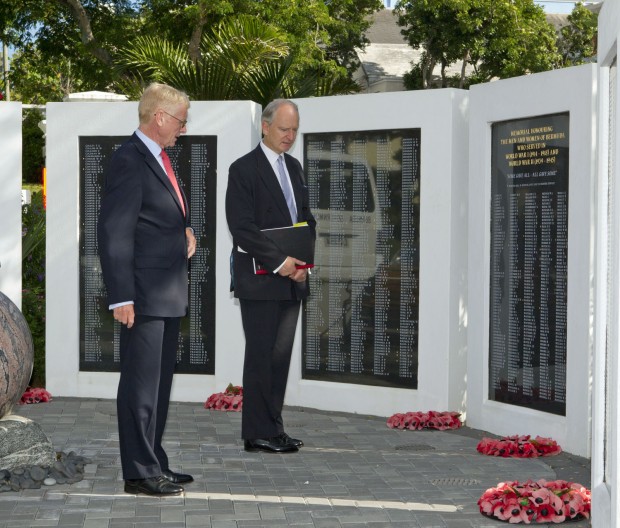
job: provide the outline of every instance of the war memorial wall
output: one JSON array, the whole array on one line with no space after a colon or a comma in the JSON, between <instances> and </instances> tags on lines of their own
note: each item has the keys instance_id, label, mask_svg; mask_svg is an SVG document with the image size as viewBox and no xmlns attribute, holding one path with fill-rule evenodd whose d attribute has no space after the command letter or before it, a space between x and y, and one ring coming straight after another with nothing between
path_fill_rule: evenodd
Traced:
<instances>
[{"instance_id":1,"label":"war memorial wall","mask_svg":"<svg viewBox=\"0 0 620 528\"><path fill-rule=\"evenodd\" d=\"M303 140L296 143L293 154L303 160L313 208L318 224L315 261L318 269L310 276L311 299L307 302L300 323L301 353L293 355L286 400L291 404L386 415L411 409L461 408L465 393L466 339L462 307L466 300L465 282L466 270L466 142L467 110L466 92L455 90L408 92L299 100Z\"/></svg>"},{"instance_id":2,"label":"war memorial wall","mask_svg":"<svg viewBox=\"0 0 620 528\"><path fill-rule=\"evenodd\" d=\"M447 90L419 98L410 93L324 99L325 112L313 107L314 100L299 101L303 125L293 153L304 163L319 228L316 269L310 281L315 294L304 310L297 338L286 403L312 407L387 414L415 405L421 408L458 408L465 392L465 332L456 312L466 293L450 294L450 285L463 287L465 256L450 249L451 236L465 248L464 216L466 92ZM115 149L135 128L136 103L50 103L47 110L48 162L48 390L62 396L114 397L118 372L118 327L107 310L96 246L96 221L106 164ZM198 231L199 249L190 266L190 314L182 327L173 398L199 402L231 383L240 384L244 342L238 306L229 291L229 252L232 244L224 216L224 198L229 163L256 146L259 139L258 107L250 103L192 103L188 131L170 155L189 198L193 225ZM411 112L386 115L385 108L407 106ZM457 193L444 191L460 181L463 188ZM423 225L431 226L435 234L425 239ZM420 278L425 274L435 284L425 288ZM438 299L430 292L437 288L444 290ZM428 207L422 207L422 193L427 193ZM336 102L340 113L328 110ZM427 331L421 329L428 312ZM456 343L456 355L448 349Z\"/></svg>"},{"instance_id":3,"label":"war memorial wall","mask_svg":"<svg viewBox=\"0 0 620 528\"><path fill-rule=\"evenodd\" d=\"M124 102L47 104L48 233L47 238L47 388L52 394L69 396L114 398L118 379L118 323L114 322L107 307L97 250L96 225L103 184L103 173L112 153L137 127L137 103ZM190 267L190 316L183 320L177 360L177 375L172 397L181 401L204 401L211 393L221 391L231 382L241 384L239 369L243 356L242 330L236 304L229 295L228 259L231 243L223 211L227 167L235 159L255 146L259 139L257 126L260 108L252 102L192 102L187 134L170 151L170 156L190 204L191 223L194 227L199 245Z\"/></svg>"},{"instance_id":4,"label":"war memorial wall","mask_svg":"<svg viewBox=\"0 0 620 528\"><path fill-rule=\"evenodd\" d=\"M301 116L300 135L291 153L304 164L311 203L318 222L315 267L310 278L312 294L300 317L285 404L383 416L414 410L465 410L468 425L500 434L528 433L554 437L570 453L588 455L589 431L579 425L588 419L590 395L589 308L591 301L594 140L594 66L584 66L474 87L469 92L453 89L297 100ZM136 103L51 103L47 108L48 229L47 248L47 390L58 396L115 398L118 375L117 328L107 312L96 251L95 225L104 167L115 148L136 127ZM229 291L229 256L232 243L223 211L229 163L254 148L260 139L259 107L250 102L192 102L187 135L175 147L172 158L189 199L200 248L190 273L190 311L180 341L173 400L201 402L230 383L241 384L244 343L238 304ZM525 91L534 90L539 97L523 99Z\"/></svg>"},{"instance_id":5,"label":"war memorial wall","mask_svg":"<svg viewBox=\"0 0 620 528\"><path fill-rule=\"evenodd\" d=\"M189 204L190 220L197 242L196 254L190 259L188 317L182 319L177 355L176 373L215 374L215 247L211 242L216 240L216 197L217 135L184 135L177 140L175 146L167 149L171 162ZM108 306L106 292L102 280L97 239L97 219L104 188L104 172L113 154L127 136L80 136L79 141L79 180L80 184L79 231L80 359L79 363L80 371L101 372L119 372L120 324L114 320Z\"/></svg>"},{"instance_id":6,"label":"war memorial wall","mask_svg":"<svg viewBox=\"0 0 620 528\"><path fill-rule=\"evenodd\" d=\"M21 221L21 173L22 139L21 135L22 107L21 103L3 101L0 105L0 136L5 154L0 167L0 290L19 307L21 307L21 271L22 255L21 236L22 232Z\"/></svg>"},{"instance_id":7,"label":"war memorial wall","mask_svg":"<svg viewBox=\"0 0 620 528\"><path fill-rule=\"evenodd\" d=\"M617 322L620 305L620 202L620 187L618 183L618 161L620 157L620 146L618 142L620 87L618 80L618 43L620 39L620 5L616 2L604 2L599 17L597 56L598 69L597 140L597 152L598 170L596 176L597 194L595 260L595 286L592 369L592 410L591 414L592 432L591 467L592 519L594 528L603 528L614 525L620 517L620 488L617 481L620 470L620 461L618 454L620 383L620 364L618 360L620 349L620 330Z\"/></svg>"},{"instance_id":8,"label":"war memorial wall","mask_svg":"<svg viewBox=\"0 0 620 528\"><path fill-rule=\"evenodd\" d=\"M568 452L589 456L590 433L587 427L591 403L591 313L593 302L593 226L596 203L594 177L596 168L595 125L596 66L588 65L476 86L470 89L469 150L469 227L468 392L467 419L470 426L506 435L521 431L556 439ZM525 92L537 97L522 97Z\"/></svg>"}]
</instances>

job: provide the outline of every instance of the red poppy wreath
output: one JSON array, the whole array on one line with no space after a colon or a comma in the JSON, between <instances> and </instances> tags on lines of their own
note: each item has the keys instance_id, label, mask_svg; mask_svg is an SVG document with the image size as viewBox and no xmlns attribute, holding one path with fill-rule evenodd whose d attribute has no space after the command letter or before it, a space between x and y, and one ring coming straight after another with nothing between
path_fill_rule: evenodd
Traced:
<instances>
[{"instance_id":1,"label":"red poppy wreath","mask_svg":"<svg viewBox=\"0 0 620 528\"><path fill-rule=\"evenodd\" d=\"M507 457L526 458L556 455L563 451L554 439L537 436L533 439L528 435L515 435L501 438L502 439L493 439L485 437L477 444L477 451L483 454L491 456Z\"/></svg>"},{"instance_id":2,"label":"red poppy wreath","mask_svg":"<svg viewBox=\"0 0 620 528\"><path fill-rule=\"evenodd\" d=\"M549 481L542 480L534 481L529 480L523 483L516 481L499 483L496 487L486 490L478 501L480 511L483 515L511 523L557 523L584 518L589 518L591 509L591 492L580 484L561 480Z\"/></svg>"},{"instance_id":3,"label":"red poppy wreath","mask_svg":"<svg viewBox=\"0 0 620 528\"><path fill-rule=\"evenodd\" d=\"M215 393L210 396L206 401L204 405L205 409L211 409L225 411L233 411L238 412L242 410L243 396L243 390L241 386L233 386L231 382L226 389L225 392Z\"/></svg>"},{"instance_id":4,"label":"red poppy wreath","mask_svg":"<svg viewBox=\"0 0 620 528\"><path fill-rule=\"evenodd\" d=\"M52 396L47 390L43 388L27 387L26 391L24 392L19 403L22 404L31 404L43 402L48 402L52 400Z\"/></svg>"},{"instance_id":5,"label":"red poppy wreath","mask_svg":"<svg viewBox=\"0 0 620 528\"><path fill-rule=\"evenodd\" d=\"M391 416L387 421L387 426L391 428L415 430L430 429L444 430L451 429L456 429L462 426L459 417L461 413L455 412L443 412L429 411L427 412L418 412L398 413Z\"/></svg>"}]
</instances>

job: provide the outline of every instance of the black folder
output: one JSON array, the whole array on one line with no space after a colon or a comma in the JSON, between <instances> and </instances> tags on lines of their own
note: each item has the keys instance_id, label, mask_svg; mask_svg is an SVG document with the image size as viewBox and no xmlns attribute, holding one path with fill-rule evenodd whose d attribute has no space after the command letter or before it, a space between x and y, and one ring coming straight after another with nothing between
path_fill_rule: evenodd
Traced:
<instances>
[{"instance_id":1,"label":"black folder","mask_svg":"<svg viewBox=\"0 0 620 528\"><path fill-rule=\"evenodd\" d=\"M313 234L311 229L306 223L302 223L291 226L261 230L262 233L273 241L283 253L306 263L304 266L297 266L297 268L310 268L314 267L314 254L315 244ZM255 260L254 265L256 274L267 274L268 272L261 264Z\"/></svg>"}]
</instances>

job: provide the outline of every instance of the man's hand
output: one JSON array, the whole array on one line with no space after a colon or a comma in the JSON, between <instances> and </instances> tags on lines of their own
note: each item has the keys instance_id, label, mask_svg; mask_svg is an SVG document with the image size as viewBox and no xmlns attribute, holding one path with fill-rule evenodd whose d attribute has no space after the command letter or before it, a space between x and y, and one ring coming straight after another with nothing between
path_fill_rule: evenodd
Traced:
<instances>
[{"instance_id":1,"label":"man's hand","mask_svg":"<svg viewBox=\"0 0 620 528\"><path fill-rule=\"evenodd\" d=\"M302 282L306 279L307 273L307 269L297 269L296 266L305 264L305 262L299 260L289 256L278 272L282 277L287 277L296 282Z\"/></svg>"},{"instance_id":2,"label":"man's hand","mask_svg":"<svg viewBox=\"0 0 620 528\"><path fill-rule=\"evenodd\" d=\"M297 269L295 273L289 277L294 281L297 282L304 282L306 279L308 274L308 270L305 268L300 268L302 269Z\"/></svg>"},{"instance_id":3,"label":"man's hand","mask_svg":"<svg viewBox=\"0 0 620 528\"><path fill-rule=\"evenodd\" d=\"M188 258L190 258L195 254L196 246L196 239L193 230L190 228L186 228L187 248L187 252Z\"/></svg>"},{"instance_id":4,"label":"man's hand","mask_svg":"<svg viewBox=\"0 0 620 528\"><path fill-rule=\"evenodd\" d=\"M118 321L122 324L127 325L127 328L131 328L133 326L135 317L134 306L133 304L128 304L113 309L113 313L114 319Z\"/></svg>"}]
</instances>

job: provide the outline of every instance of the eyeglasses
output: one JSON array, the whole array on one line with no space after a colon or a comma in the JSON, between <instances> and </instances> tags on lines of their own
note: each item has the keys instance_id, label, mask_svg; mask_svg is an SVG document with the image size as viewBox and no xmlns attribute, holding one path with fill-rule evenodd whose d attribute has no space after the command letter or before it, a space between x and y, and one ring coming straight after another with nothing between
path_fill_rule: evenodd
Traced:
<instances>
[{"instance_id":1,"label":"eyeglasses","mask_svg":"<svg viewBox=\"0 0 620 528\"><path fill-rule=\"evenodd\" d=\"M182 128L183 128L187 125L188 121L186 120L182 120L171 114L163 110L160 110L164 113L178 121L181 127Z\"/></svg>"}]
</instances>

